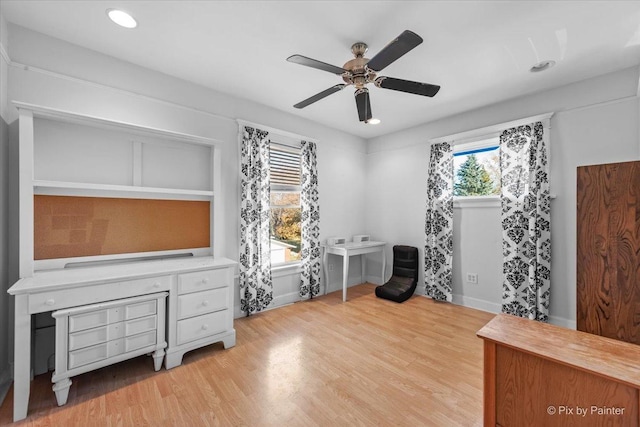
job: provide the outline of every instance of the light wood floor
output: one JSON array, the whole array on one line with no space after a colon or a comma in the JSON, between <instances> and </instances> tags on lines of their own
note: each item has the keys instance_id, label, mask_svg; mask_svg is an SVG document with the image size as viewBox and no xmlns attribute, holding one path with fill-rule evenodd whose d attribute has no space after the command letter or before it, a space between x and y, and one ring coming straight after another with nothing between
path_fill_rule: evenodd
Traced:
<instances>
[{"instance_id":1,"label":"light wood floor","mask_svg":"<svg viewBox=\"0 0 640 427\"><path fill-rule=\"evenodd\" d=\"M227 351L219 343L186 354L181 367L153 372L151 357L140 357L73 378L68 403L57 408L49 374L36 377L32 383L29 416L21 425L48 426L139 426L317 426L481 426L482 419L482 342L474 333L494 316L483 312L415 296L402 305L375 298L373 285L366 284L349 288L347 303L343 303L339 292L236 320L237 345ZM11 390L0 409L0 425L10 424L13 400Z\"/></svg>"}]
</instances>

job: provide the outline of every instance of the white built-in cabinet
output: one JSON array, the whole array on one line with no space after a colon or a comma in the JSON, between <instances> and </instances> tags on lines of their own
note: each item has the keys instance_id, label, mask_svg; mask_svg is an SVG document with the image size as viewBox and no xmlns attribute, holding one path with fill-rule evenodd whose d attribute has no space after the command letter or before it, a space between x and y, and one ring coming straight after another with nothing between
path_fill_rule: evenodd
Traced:
<instances>
[{"instance_id":1,"label":"white built-in cabinet","mask_svg":"<svg viewBox=\"0 0 640 427\"><path fill-rule=\"evenodd\" d=\"M235 345L235 331L233 327L233 286L236 263L221 256L224 252L220 175L221 161L219 148L213 139L104 119L22 103L14 102L19 114L18 170L19 280L8 290L15 298L14 422L27 416L30 382L32 330L31 314L56 311L58 337L54 377L60 403L65 401L71 376L95 367L108 365L143 351L154 354L156 369L162 361L162 349L166 346L165 367L169 369L180 364L184 353L221 340L226 348ZM210 246L201 248L57 259L34 260L34 195L43 195L210 201ZM133 307L149 309L136 317L122 317L122 311ZM129 328L134 332L121 334L119 327Z\"/></svg>"}]
</instances>

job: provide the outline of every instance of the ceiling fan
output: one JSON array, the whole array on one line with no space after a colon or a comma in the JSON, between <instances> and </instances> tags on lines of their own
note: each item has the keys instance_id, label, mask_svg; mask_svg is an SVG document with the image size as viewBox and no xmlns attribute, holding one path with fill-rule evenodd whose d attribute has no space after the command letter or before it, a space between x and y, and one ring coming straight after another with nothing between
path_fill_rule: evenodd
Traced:
<instances>
[{"instance_id":1,"label":"ceiling fan","mask_svg":"<svg viewBox=\"0 0 640 427\"><path fill-rule=\"evenodd\" d=\"M337 84L294 105L295 108L301 109L351 85L355 87L355 98L360 122L367 123L372 117L369 95L369 91L366 86L369 82L380 88L433 97L438 93L441 86L376 75L383 69L423 42L421 37L409 30L405 31L389 43L376 55L371 59L363 57L368 49L367 44L360 42L354 43L351 48L355 58L345 63L343 67L339 67L297 54L288 57L287 61L329 72L341 76L345 83Z\"/></svg>"}]
</instances>

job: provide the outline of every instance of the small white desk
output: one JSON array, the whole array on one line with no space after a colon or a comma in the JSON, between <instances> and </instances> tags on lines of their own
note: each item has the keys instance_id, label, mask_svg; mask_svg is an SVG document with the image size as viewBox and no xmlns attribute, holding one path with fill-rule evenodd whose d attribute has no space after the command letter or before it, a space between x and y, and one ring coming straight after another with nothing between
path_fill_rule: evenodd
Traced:
<instances>
[{"instance_id":1,"label":"small white desk","mask_svg":"<svg viewBox=\"0 0 640 427\"><path fill-rule=\"evenodd\" d=\"M348 242L344 244L336 245L322 245L324 251L323 260L325 275L325 294L327 293L328 283L328 254L343 256L343 301L346 301L348 273L349 269L349 257L357 255L364 255L370 253L380 252L382 259L382 266L381 283L384 283L386 262L385 248L386 242L371 241L366 242ZM366 258L363 256L361 258L361 281L365 282L365 276Z\"/></svg>"}]
</instances>

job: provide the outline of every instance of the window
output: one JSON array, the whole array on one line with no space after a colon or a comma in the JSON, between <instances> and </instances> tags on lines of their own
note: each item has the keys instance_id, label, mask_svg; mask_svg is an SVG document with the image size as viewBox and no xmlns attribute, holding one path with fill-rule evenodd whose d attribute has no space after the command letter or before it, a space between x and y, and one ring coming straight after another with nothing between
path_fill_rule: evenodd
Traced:
<instances>
[{"instance_id":1,"label":"window","mask_svg":"<svg viewBox=\"0 0 640 427\"><path fill-rule=\"evenodd\" d=\"M453 160L454 164L454 196L460 197L487 196L499 196L501 191L500 184L499 146L498 141L494 139L472 143L454 146Z\"/></svg>"},{"instance_id":2,"label":"window","mask_svg":"<svg viewBox=\"0 0 640 427\"><path fill-rule=\"evenodd\" d=\"M272 141L270 147L271 198L270 203L270 227L271 249L271 264L275 265L293 262L300 260L301 240L300 167L300 148L277 143Z\"/></svg>"}]
</instances>

